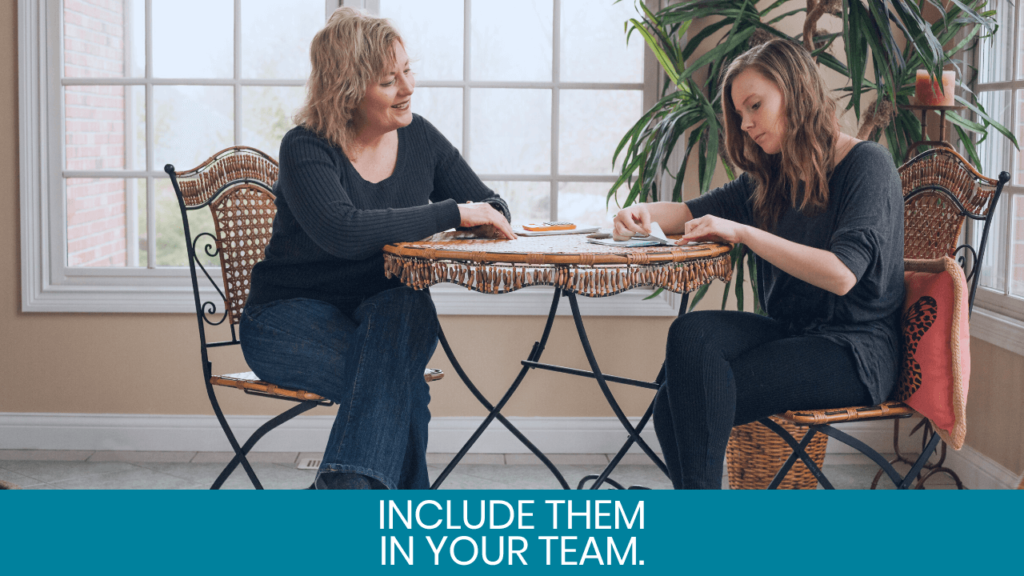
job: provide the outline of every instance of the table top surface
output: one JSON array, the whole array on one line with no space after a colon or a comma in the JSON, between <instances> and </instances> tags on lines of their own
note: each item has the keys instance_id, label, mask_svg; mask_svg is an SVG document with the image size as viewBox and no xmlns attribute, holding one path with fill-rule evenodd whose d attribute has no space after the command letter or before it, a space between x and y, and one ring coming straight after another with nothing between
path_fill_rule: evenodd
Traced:
<instances>
[{"instance_id":1,"label":"table top surface","mask_svg":"<svg viewBox=\"0 0 1024 576\"><path fill-rule=\"evenodd\" d=\"M589 243L585 234L545 236L520 236L515 240L478 238L466 232L451 231L439 233L420 241L396 243L384 246L384 252L394 257L433 261L447 261L480 264L521 264L566 266L579 265L601 266L644 265L691 261L727 255L731 248L730 244L704 243L676 246L656 246L632 248L609 246Z\"/></svg>"}]
</instances>

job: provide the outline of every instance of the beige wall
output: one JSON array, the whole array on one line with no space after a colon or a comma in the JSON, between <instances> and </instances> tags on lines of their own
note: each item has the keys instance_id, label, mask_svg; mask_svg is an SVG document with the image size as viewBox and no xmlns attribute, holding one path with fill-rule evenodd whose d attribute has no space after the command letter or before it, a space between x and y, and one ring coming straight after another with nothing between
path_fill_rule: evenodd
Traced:
<instances>
[{"instance_id":1,"label":"beige wall","mask_svg":"<svg viewBox=\"0 0 1024 576\"><path fill-rule=\"evenodd\" d=\"M972 364L967 415L967 430L966 443L1008 469L1018 474L1024 473L1024 357L973 337L971 343Z\"/></svg>"},{"instance_id":2,"label":"beige wall","mask_svg":"<svg viewBox=\"0 0 1024 576\"><path fill-rule=\"evenodd\" d=\"M0 412L211 414L202 384L194 315L139 314L25 314L20 311L20 263L16 3L1 2L0 13L0 190L7 190L0 197ZM1013 471L1024 470L1024 428L1019 415L1024 411L1024 358L975 340L972 344L975 371L972 380L968 443ZM461 360L487 396L495 400L511 381L542 327L542 317L445 317L440 320ZM661 363L670 318L618 318L596 317L586 320L593 344L606 372L641 379L652 379ZM594 382L534 371L506 410L509 415L552 416L611 416ZM449 377L433 387L432 413L436 416L478 415L483 413L440 353L431 365L445 369ZM569 319L559 318L544 359L581 369L587 365ZM228 391L221 395L228 414L267 414L280 407L275 403ZM627 414L640 416L652 396L650 391L628 390L621 394ZM227 353L215 360L224 372L245 369L239 353ZM720 285L706 299L707 306L720 301ZM855 132L852 122L844 118L844 130ZM688 190L696 190L696 184L690 180Z\"/></svg>"}]
</instances>

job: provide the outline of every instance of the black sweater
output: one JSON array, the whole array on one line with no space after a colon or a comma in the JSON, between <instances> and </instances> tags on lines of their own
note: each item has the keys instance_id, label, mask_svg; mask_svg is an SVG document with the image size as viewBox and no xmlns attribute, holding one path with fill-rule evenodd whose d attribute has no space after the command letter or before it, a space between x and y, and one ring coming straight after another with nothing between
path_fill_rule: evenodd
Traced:
<instances>
[{"instance_id":1,"label":"black sweater","mask_svg":"<svg viewBox=\"0 0 1024 576\"><path fill-rule=\"evenodd\" d=\"M903 262L904 240L902 188L900 177L888 151L874 142L857 143L835 168L829 180L829 202L826 210L811 217L790 206L772 231L778 236L803 245L830 251L852 271L858 283L843 297L805 283L757 257L757 278L761 303L770 317L784 323L793 335L816 335L837 343L851 351L861 379L876 403L886 400L898 380L901 357L901 315L904 292ZM752 194L755 186L754 179L744 173L740 178L687 203L694 217L710 214L753 226Z\"/></svg>"},{"instance_id":2,"label":"black sweater","mask_svg":"<svg viewBox=\"0 0 1024 576\"><path fill-rule=\"evenodd\" d=\"M365 298L401 284L396 279L386 280L384 273L382 247L388 243L419 240L460 224L459 202L500 199L482 183L458 152L436 128L416 114L411 124L397 131L399 143L396 163L392 175L379 183L370 183L362 179L342 150L302 126L291 129L281 141L279 179L274 188L277 212L265 258L253 268L247 306L259 305L283 299L308 298L327 302L350 314Z\"/></svg>"}]
</instances>

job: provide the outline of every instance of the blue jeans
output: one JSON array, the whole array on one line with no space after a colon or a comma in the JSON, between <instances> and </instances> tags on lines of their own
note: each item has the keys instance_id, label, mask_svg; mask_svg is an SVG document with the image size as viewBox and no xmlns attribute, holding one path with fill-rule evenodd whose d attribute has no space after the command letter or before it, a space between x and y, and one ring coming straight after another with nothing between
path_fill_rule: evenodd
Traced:
<instances>
[{"instance_id":1,"label":"blue jeans","mask_svg":"<svg viewBox=\"0 0 1024 576\"><path fill-rule=\"evenodd\" d=\"M428 489L429 485L425 456L427 443L429 388L424 379L424 370L437 345L438 322L430 294L404 287L384 291L364 301L350 316L330 304L317 300L301 298L245 307L239 324L241 347L247 363L260 379L288 388L306 390L333 400L339 407L318 475L333 472L360 473L391 489Z\"/></svg>"}]
</instances>

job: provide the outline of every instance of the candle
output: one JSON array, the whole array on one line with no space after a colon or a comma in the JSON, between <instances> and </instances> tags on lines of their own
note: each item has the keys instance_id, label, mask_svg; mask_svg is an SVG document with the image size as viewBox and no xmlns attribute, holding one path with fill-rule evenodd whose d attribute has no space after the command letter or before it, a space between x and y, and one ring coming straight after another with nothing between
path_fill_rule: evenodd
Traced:
<instances>
[{"instance_id":1,"label":"candle","mask_svg":"<svg viewBox=\"0 0 1024 576\"><path fill-rule=\"evenodd\" d=\"M918 105L941 106L954 106L955 71L942 71L941 85L936 81L932 80L927 70L916 70L915 100Z\"/></svg>"}]
</instances>

